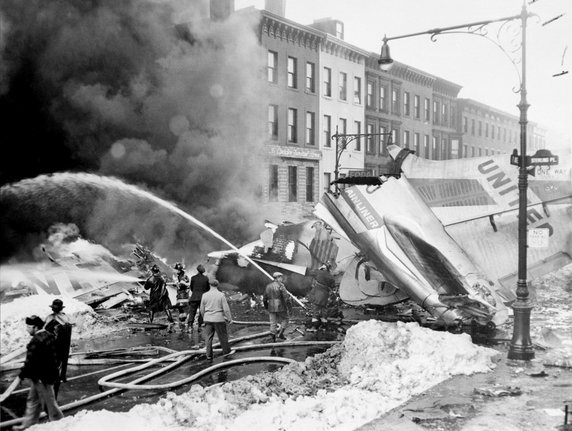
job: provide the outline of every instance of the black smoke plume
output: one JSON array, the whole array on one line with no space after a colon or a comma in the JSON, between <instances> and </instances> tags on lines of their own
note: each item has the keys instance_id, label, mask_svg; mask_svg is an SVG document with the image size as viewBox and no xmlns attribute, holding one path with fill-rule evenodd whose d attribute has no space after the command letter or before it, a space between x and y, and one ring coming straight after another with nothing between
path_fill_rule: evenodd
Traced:
<instances>
[{"instance_id":1,"label":"black smoke plume","mask_svg":"<svg viewBox=\"0 0 572 431\"><path fill-rule=\"evenodd\" d=\"M76 223L87 237L112 248L141 236L161 253L174 259L194 259L207 248L222 246L215 241L205 247L205 235L188 233L184 224L169 222L170 218L156 213L139 201L133 204L98 194L94 200L60 189L61 200L23 190L29 182L19 180L62 171L87 172L114 177L142 187L176 204L226 237L239 243L252 238L260 229L263 219L258 206L265 111L263 79L264 53L257 40L255 17L237 13L224 22L213 22L203 17L204 1L168 2L148 0L75 0L41 1L3 0L0 4L0 138L5 153L0 158L0 183L6 191L0 198L0 211L12 217L2 222L2 260L25 254L44 235L49 223ZM36 199L45 212L30 213L29 199ZM72 195L79 200L61 203Z\"/></svg>"}]
</instances>

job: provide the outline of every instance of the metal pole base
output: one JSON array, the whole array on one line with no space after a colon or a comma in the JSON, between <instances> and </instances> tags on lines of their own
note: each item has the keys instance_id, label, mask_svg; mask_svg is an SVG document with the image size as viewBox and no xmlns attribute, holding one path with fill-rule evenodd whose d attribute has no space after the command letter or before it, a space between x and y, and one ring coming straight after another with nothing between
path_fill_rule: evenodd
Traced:
<instances>
[{"instance_id":1,"label":"metal pole base","mask_svg":"<svg viewBox=\"0 0 572 431\"><path fill-rule=\"evenodd\" d=\"M527 361L533 359L535 355L530 335L530 318L532 307L528 301L521 301L517 300L513 306L514 314L514 324L513 337L510 344L508 355L508 359L517 360L523 360Z\"/></svg>"}]
</instances>

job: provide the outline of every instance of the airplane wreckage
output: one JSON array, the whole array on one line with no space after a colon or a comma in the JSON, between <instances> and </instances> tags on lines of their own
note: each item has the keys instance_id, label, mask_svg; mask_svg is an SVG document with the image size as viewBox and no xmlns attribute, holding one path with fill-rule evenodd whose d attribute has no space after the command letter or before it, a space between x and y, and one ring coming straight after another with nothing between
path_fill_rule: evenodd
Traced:
<instances>
[{"instance_id":1,"label":"airplane wreckage","mask_svg":"<svg viewBox=\"0 0 572 431\"><path fill-rule=\"evenodd\" d=\"M342 302L357 306L384 306L412 299L435 319L447 325L478 324L491 328L506 322L508 315L508 307L515 299L518 240L517 236L518 172L505 155L438 161L427 160L416 156L413 151L393 145L388 148L395 165L394 174L372 178L348 178L340 180L354 185L343 184L340 193L326 193L315 209L316 220L296 224L268 225L258 241L245 245L239 251L222 251L208 254L218 261L217 279L242 289L258 286L259 294L268 281L242 257L247 255L269 272L279 270L286 275L286 287L292 294L303 295L310 290L312 271L329 262L335 273L342 274L338 292ZM535 278L572 263L572 186L570 167L536 171L529 181L527 219L528 229L543 230L549 235L548 243L539 248L528 248L529 278Z\"/></svg>"},{"instance_id":2,"label":"airplane wreckage","mask_svg":"<svg viewBox=\"0 0 572 431\"><path fill-rule=\"evenodd\" d=\"M446 326L456 326L475 323L491 328L506 322L508 315L508 307L515 299L518 240L517 236L518 172L505 155L438 161L417 157L412 151L392 145L387 148L394 161L393 173L378 177L346 178L339 181L340 193L325 193L315 209L316 219L299 223L267 224L259 239L238 249L213 252L208 255L217 266L211 272L222 283L220 287L252 294L261 294L268 281L268 273L278 270L286 275L286 289L295 296L304 296L310 291L314 271L327 262L339 281L338 295L343 302L352 306L382 307L410 300ZM529 278L537 277L572 263L572 186L570 167L539 170L529 179L527 229L544 230L550 239L542 248L528 248ZM75 252L77 262L51 258L55 267L47 271L22 271L37 293L62 294L95 305L122 292L146 277L149 253L139 246L134 252L139 264L128 268L118 267L118 261L99 259L96 268L128 278L110 280L94 277L89 281L75 281L58 273L58 268L94 269ZM168 274L174 271L163 263L162 271Z\"/></svg>"}]
</instances>

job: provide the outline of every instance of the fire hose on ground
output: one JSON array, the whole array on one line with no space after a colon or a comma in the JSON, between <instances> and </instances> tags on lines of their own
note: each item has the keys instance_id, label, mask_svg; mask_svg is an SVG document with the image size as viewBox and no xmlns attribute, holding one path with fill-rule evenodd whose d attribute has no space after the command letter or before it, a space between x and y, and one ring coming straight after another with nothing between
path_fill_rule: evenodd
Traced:
<instances>
[{"instance_id":1,"label":"fire hose on ground","mask_svg":"<svg viewBox=\"0 0 572 431\"><path fill-rule=\"evenodd\" d=\"M232 360L211 366L187 378L171 383L160 385L140 385L138 384L147 381L181 365L193 357L205 353L207 349L196 349L170 353L162 357L131 368L119 371L104 377L97 382L100 387L105 386L113 388L98 394L60 406L61 412L72 410L126 390L147 390L152 389L163 390L184 385L200 378L220 368L225 368L246 363L257 362L271 362L292 363L297 361L287 358L272 356L252 357ZM285 341L287 342L269 343L237 347L233 350L240 351L255 350L272 347L312 346L319 345L331 345L339 343L339 341ZM168 360L175 361L160 369L138 378L129 383L108 382L112 379L139 371ZM229 340L230 344L270 335L269 331ZM0 428L16 425L22 422L22 418L0 422ZM47 415L43 412L39 417L44 419ZM212 346L220 346L220 342Z\"/></svg>"}]
</instances>

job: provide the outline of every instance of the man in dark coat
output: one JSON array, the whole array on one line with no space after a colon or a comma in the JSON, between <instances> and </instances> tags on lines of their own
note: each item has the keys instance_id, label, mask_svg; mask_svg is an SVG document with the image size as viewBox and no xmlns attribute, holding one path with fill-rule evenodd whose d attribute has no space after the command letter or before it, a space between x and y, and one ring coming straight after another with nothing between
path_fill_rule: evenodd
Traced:
<instances>
[{"instance_id":1,"label":"man in dark coat","mask_svg":"<svg viewBox=\"0 0 572 431\"><path fill-rule=\"evenodd\" d=\"M191 278L190 285L191 294L189 298L189 311L187 319L188 330L192 330L195 317L198 313L198 323L199 331L201 326L203 326L203 316L197 312L199 309L202 297L204 293L208 292L210 288L209 279L205 274L205 267L200 263L197 267L198 273Z\"/></svg>"},{"instance_id":2,"label":"man in dark coat","mask_svg":"<svg viewBox=\"0 0 572 431\"><path fill-rule=\"evenodd\" d=\"M278 338L283 340L285 339L284 332L288 325L289 317L291 309L290 297L283 283L283 274L279 272L275 272L273 275L274 280L265 287L263 298L264 306L269 313L270 329L273 343ZM278 331L278 322L280 324L280 328Z\"/></svg>"},{"instance_id":3,"label":"man in dark coat","mask_svg":"<svg viewBox=\"0 0 572 431\"><path fill-rule=\"evenodd\" d=\"M58 377L57 355L54 335L44 329L44 321L36 315L26 318L27 329L32 338L28 345L26 358L17 380L29 379L31 384L27 399L26 410L22 425L13 427L14 430L23 430L37 423L42 410L47 409L48 416L50 421L61 419L63 414L56 402L54 391L54 384Z\"/></svg>"},{"instance_id":4,"label":"man in dark coat","mask_svg":"<svg viewBox=\"0 0 572 431\"><path fill-rule=\"evenodd\" d=\"M150 290L149 311L150 322L153 322L155 312L165 311L169 322L174 322L170 310L171 304L166 287L166 281L160 273L159 267L157 265L153 265L151 270L152 274L146 281L144 285L144 290Z\"/></svg>"},{"instance_id":5,"label":"man in dark coat","mask_svg":"<svg viewBox=\"0 0 572 431\"><path fill-rule=\"evenodd\" d=\"M63 311L64 306L62 299L54 299L51 306L53 312L46 317L44 329L53 334L56 340L56 350L58 363L59 377L54 384L54 391L56 399L59 391L60 382L66 382L67 376L67 366L71 344L72 324L71 320Z\"/></svg>"},{"instance_id":6,"label":"man in dark coat","mask_svg":"<svg viewBox=\"0 0 572 431\"><path fill-rule=\"evenodd\" d=\"M330 268L328 264L323 264L315 274L311 289L307 297L312 306L312 318L310 326L306 330L314 333L321 325L327 325L327 315L326 308L330 294L335 288L335 280L330 272Z\"/></svg>"},{"instance_id":7,"label":"man in dark coat","mask_svg":"<svg viewBox=\"0 0 572 431\"><path fill-rule=\"evenodd\" d=\"M177 288L177 302L174 308L178 309L179 315L179 322L183 322L187 317L185 314L188 310L189 292L190 280L188 276L185 272L184 266L180 263L176 263L173 268L177 271L175 284Z\"/></svg>"}]
</instances>

